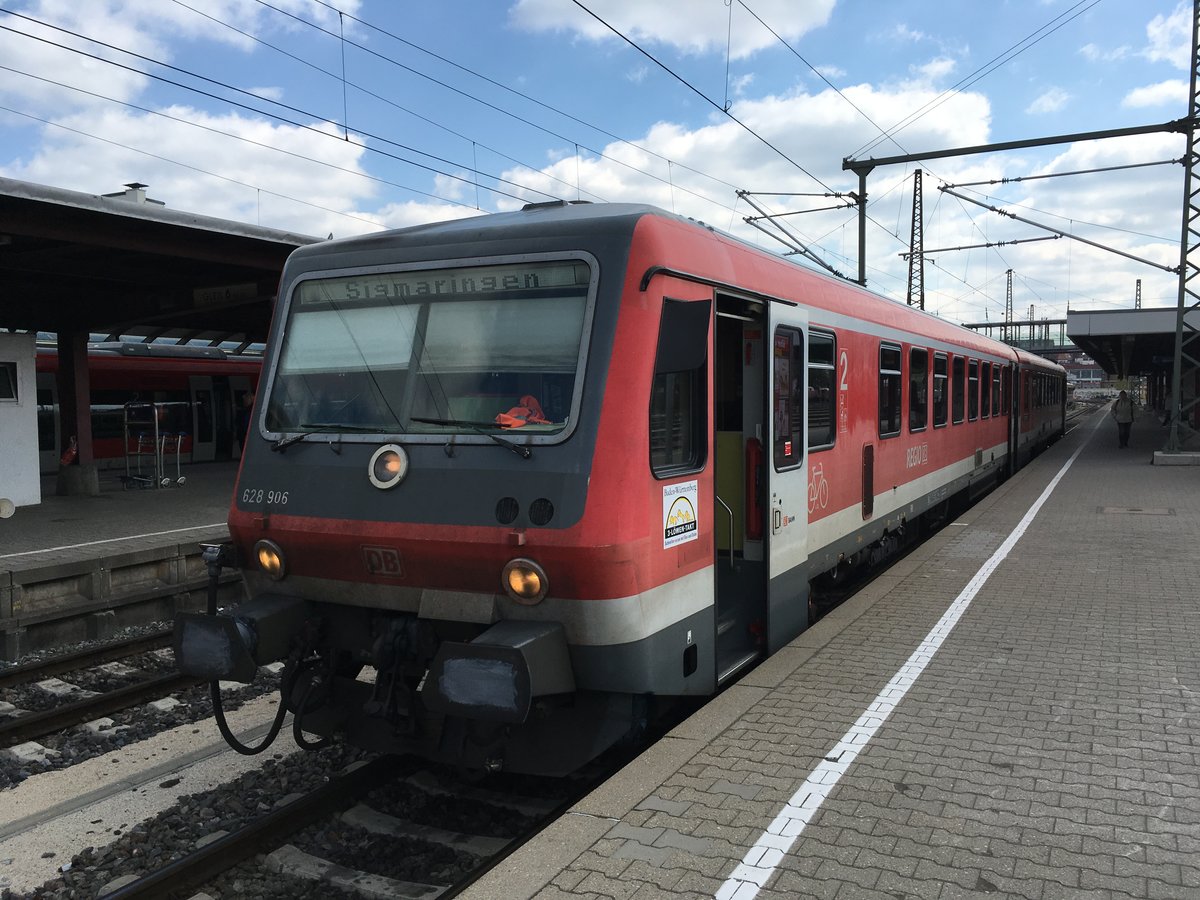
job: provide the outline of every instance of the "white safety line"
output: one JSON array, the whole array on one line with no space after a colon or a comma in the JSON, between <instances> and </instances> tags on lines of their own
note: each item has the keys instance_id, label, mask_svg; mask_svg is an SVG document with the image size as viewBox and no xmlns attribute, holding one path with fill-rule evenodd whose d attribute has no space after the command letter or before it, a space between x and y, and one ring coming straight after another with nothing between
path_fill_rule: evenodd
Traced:
<instances>
[{"instance_id":1,"label":"white safety line","mask_svg":"<svg viewBox=\"0 0 1200 900\"><path fill-rule=\"evenodd\" d=\"M0 555L0 559L4 559L95 546L108 543L146 538L158 537L192 531L225 527L227 523L222 522L206 525L194 526L152 533L125 536L37 550L6 554Z\"/></svg>"},{"instance_id":2,"label":"white safety line","mask_svg":"<svg viewBox=\"0 0 1200 900\"><path fill-rule=\"evenodd\" d=\"M897 706L926 667L992 573L1005 559L1086 445L1085 440L1054 477L1007 538L977 572L921 643L855 723L817 766L715 894L716 900L752 900L766 883L842 776Z\"/></svg>"}]
</instances>

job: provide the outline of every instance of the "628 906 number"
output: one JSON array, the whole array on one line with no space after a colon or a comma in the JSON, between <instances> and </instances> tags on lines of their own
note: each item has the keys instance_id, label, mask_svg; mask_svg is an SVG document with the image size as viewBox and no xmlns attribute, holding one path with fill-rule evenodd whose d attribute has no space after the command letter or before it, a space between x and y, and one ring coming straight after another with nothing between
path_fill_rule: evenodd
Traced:
<instances>
[{"instance_id":1,"label":"628 906 number","mask_svg":"<svg viewBox=\"0 0 1200 900\"><path fill-rule=\"evenodd\" d=\"M246 488L242 491L240 502L244 504L261 504L265 502L268 505L286 505L288 501L288 491L280 491L250 488Z\"/></svg>"}]
</instances>

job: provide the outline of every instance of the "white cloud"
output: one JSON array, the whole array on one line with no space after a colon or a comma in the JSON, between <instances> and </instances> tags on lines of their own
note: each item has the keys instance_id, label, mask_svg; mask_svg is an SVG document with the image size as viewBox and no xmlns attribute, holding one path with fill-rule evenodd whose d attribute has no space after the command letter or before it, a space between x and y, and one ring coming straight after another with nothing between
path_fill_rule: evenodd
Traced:
<instances>
[{"instance_id":1,"label":"white cloud","mask_svg":"<svg viewBox=\"0 0 1200 900\"><path fill-rule=\"evenodd\" d=\"M891 38L902 42L913 43L919 42L925 40L927 36L923 31L913 29L903 23L899 23L887 34Z\"/></svg>"},{"instance_id":2,"label":"white cloud","mask_svg":"<svg viewBox=\"0 0 1200 900\"><path fill-rule=\"evenodd\" d=\"M112 108L85 111L61 118L61 128L47 127L40 149L32 158L5 168L5 176L91 193L106 193L134 180L151 185L150 194L173 208L308 233L347 230L337 211L376 194L376 184L363 177L361 141L345 141L332 125L316 125L314 130L270 123L236 114L213 115L188 107L172 107L163 111L170 119ZM153 148L153 155L131 148Z\"/></svg>"},{"instance_id":3,"label":"white cloud","mask_svg":"<svg viewBox=\"0 0 1200 900\"><path fill-rule=\"evenodd\" d=\"M1132 108L1173 105L1185 110L1189 97L1189 86L1186 82L1175 80L1170 80L1137 88L1129 92L1122 100L1122 106Z\"/></svg>"},{"instance_id":4,"label":"white cloud","mask_svg":"<svg viewBox=\"0 0 1200 900\"><path fill-rule=\"evenodd\" d=\"M1038 115L1058 112L1064 108L1072 97L1068 92L1058 87L1053 87L1039 95L1024 111L1028 114Z\"/></svg>"},{"instance_id":5,"label":"white cloud","mask_svg":"<svg viewBox=\"0 0 1200 900\"><path fill-rule=\"evenodd\" d=\"M755 212L735 196L735 187L768 194L757 199L775 212L834 205L835 199L784 197L789 192L822 192L826 189L734 122L723 120L693 130L675 122L659 122L636 141L645 150L618 142L604 148L604 158L589 157L578 162L580 190L585 199L651 204L708 222L776 252L783 247L741 221ZM737 100L730 112L835 192L857 189L857 176L842 170L839 149L860 146L877 133L841 96L829 90ZM985 97L968 91L932 109L904 133L914 146L955 146L986 142L990 107ZM847 209L787 217L788 226L844 272L850 272L858 260L853 212ZM859 85L842 88L845 95L876 122L889 122L931 102L938 94L930 89L887 88ZM518 167L502 173L505 177L547 192L563 194L557 178L574 185L577 163L573 156L536 171ZM894 221L908 173L898 167L881 170L872 176L870 196L884 199L871 213L880 221ZM868 252L876 270L897 270L898 242L874 229ZM934 167L940 172L960 171L963 163L951 161ZM901 283L897 274L876 285L890 291ZM528 200L543 199L530 190Z\"/></svg>"},{"instance_id":6,"label":"white cloud","mask_svg":"<svg viewBox=\"0 0 1200 900\"><path fill-rule=\"evenodd\" d=\"M5 25L20 34L0 30L0 59L17 72L49 73L61 86L26 76L6 73L0 80L0 102L28 112L80 110L104 102L71 89L78 88L125 103L142 94L151 79L133 70L147 65L131 53L170 63L172 43L181 40L213 40L248 51L257 44L242 32L270 34L274 30L289 32L304 26L261 5L234 0L187 0L188 5L154 0L33 0L6 4ZM338 23L336 12L307 0L275 0L278 8L328 26ZM130 52L122 53L70 33L101 36L104 43ZM356 12L360 0L342 0L343 11ZM112 66L72 50L118 63ZM57 25L59 30L38 23L45 21Z\"/></svg>"},{"instance_id":7,"label":"white cloud","mask_svg":"<svg viewBox=\"0 0 1200 900\"><path fill-rule=\"evenodd\" d=\"M734 78L732 85L733 93L737 96L744 96L749 90L755 79L755 77L751 72Z\"/></svg>"},{"instance_id":8,"label":"white cloud","mask_svg":"<svg viewBox=\"0 0 1200 900\"><path fill-rule=\"evenodd\" d=\"M1147 37L1149 42L1142 54L1151 61L1164 61L1182 70L1187 70L1191 63L1191 15L1192 3L1181 3L1174 11L1167 15L1156 15L1146 27Z\"/></svg>"},{"instance_id":9,"label":"white cloud","mask_svg":"<svg viewBox=\"0 0 1200 900\"><path fill-rule=\"evenodd\" d=\"M1118 61L1127 58L1130 51L1127 45L1106 50L1093 43L1088 43L1080 48L1079 53L1091 62L1109 62Z\"/></svg>"},{"instance_id":10,"label":"white cloud","mask_svg":"<svg viewBox=\"0 0 1200 900\"><path fill-rule=\"evenodd\" d=\"M468 207L439 203L435 201L414 201L389 203L376 210L354 212L355 219L341 218L332 232L337 238L379 229L403 228L433 222L474 217L483 214L480 210Z\"/></svg>"},{"instance_id":11,"label":"white cloud","mask_svg":"<svg viewBox=\"0 0 1200 900\"><path fill-rule=\"evenodd\" d=\"M510 19L517 27L532 31L572 32L585 39L596 41L619 40L596 16L644 48L666 45L688 53L724 52L728 44L732 59L740 59L778 43L778 39L735 2L732 9L720 0L691 0L684 14L676 4L647 2L643 0L592 0L587 4L596 17L589 15L574 4L553 0L518 0L510 11ZM811 0L802 4L789 0L760 0L752 6L756 14L784 39L790 42L827 23L836 0Z\"/></svg>"},{"instance_id":12,"label":"white cloud","mask_svg":"<svg viewBox=\"0 0 1200 900\"><path fill-rule=\"evenodd\" d=\"M942 56L931 60L913 69L917 85L929 86L941 81L955 70L956 62L948 57Z\"/></svg>"}]
</instances>

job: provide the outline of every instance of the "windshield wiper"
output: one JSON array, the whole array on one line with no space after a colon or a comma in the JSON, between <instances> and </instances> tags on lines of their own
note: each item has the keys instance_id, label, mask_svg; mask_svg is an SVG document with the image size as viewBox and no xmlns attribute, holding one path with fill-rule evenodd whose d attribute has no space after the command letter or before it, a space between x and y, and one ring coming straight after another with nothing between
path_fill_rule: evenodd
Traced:
<instances>
[{"instance_id":1,"label":"windshield wiper","mask_svg":"<svg viewBox=\"0 0 1200 900\"><path fill-rule=\"evenodd\" d=\"M274 451L280 451L308 437L321 434L327 434L333 436L338 436L343 432L366 433L377 433L382 429L377 425L360 425L348 423L316 423L304 422L299 425L306 430L286 435L273 442L270 448Z\"/></svg>"},{"instance_id":2,"label":"windshield wiper","mask_svg":"<svg viewBox=\"0 0 1200 900\"><path fill-rule=\"evenodd\" d=\"M496 443L509 449L523 458L528 459L532 454L531 449L525 445L521 445L501 437L493 432L484 429L500 427L494 422L475 422L463 420L421 417L410 417L411 422L465 428L487 437Z\"/></svg>"}]
</instances>

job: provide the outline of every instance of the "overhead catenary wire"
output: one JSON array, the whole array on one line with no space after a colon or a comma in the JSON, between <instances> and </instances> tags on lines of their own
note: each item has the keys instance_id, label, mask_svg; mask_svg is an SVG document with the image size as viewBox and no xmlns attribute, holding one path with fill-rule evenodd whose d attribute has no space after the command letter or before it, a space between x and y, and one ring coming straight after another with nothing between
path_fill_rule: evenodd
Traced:
<instances>
[{"instance_id":1,"label":"overhead catenary wire","mask_svg":"<svg viewBox=\"0 0 1200 900\"><path fill-rule=\"evenodd\" d=\"M832 191L832 188L768 140L709 97L684 78L600 16L591 10L579 0L570 0L578 7L642 55L736 124L791 165L827 190Z\"/></svg>"},{"instance_id":2,"label":"overhead catenary wire","mask_svg":"<svg viewBox=\"0 0 1200 900\"><path fill-rule=\"evenodd\" d=\"M912 124L923 116L1021 54L1093 7L1099 4L1102 0L1081 0L968 75L933 99L886 130L882 135L850 154L849 158L856 158L876 147L885 140L894 140L894 135Z\"/></svg>"},{"instance_id":3,"label":"overhead catenary wire","mask_svg":"<svg viewBox=\"0 0 1200 900\"><path fill-rule=\"evenodd\" d=\"M215 94L152 72L147 72L81 49L62 44L0 24L0 30L17 34L102 63L147 77L261 115L266 116L326 138L342 139L313 125L300 122L278 113L269 112L255 106ZM57 26L51 25L9 10L0 10L55 30L234 92L336 127L335 123L317 114L157 60ZM474 183L463 176L364 144L364 149L468 185ZM447 165L463 168L460 164L370 132L358 130L356 134ZM489 174L498 183L506 184L552 199L560 199L555 195ZM518 200L526 198L487 186L485 189Z\"/></svg>"},{"instance_id":4,"label":"overhead catenary wire","mask_svg":"<svg viewBox=\"0 0 1200 900\"><path fill-rule=\"evenodd\" d=\"M540 170L536 166L507 154L495 147L472 138L372 90L364 85L344 79L344 74L340 76L299 55L186 3L181 0L172 0L173 3L277 53L328 77L343 79L343 87L350 86L361 93L472 145L472 164L470 171L475 175L483 174L478 168L477 149L481 147L492 154L542 175L568 188L574 187L565 180ZM477 196L479 187L477 178L474 183ZM594 193L588 192L590 196L603 199ZM269 8L275 10L270 4L263 4ZM344 51L344 39L341 44Z\"/></svg>"},{"instance_id":5,"label":"overhead catenary wire","mask_svg":"<svg viewBox=\"0 0 1200 900\"><path fill-rule=\"evenodd\" d=\"M408 72L442 88L548 135L570 146L577 145L605 161L634 172L727 210L732 209L721 201L671 181L546 127L414 68L357 42L349 41L350 45L386 63ZM735 189L734 185L706 172L669 159L644 146L612 134L597 126L472 70L347 13L346 17L499 88L611 138L616 141L662 161L698 175L731 190ZM319 25L273 5L265 0L255 0L258 4L331 37L337 37L333 33ZM312 0L316 4L334 9L320 0ZM531 166L527 166L540 174L541 170ZM183 5L181 0L172 1Z\"/></svg>"}]
</instances>

